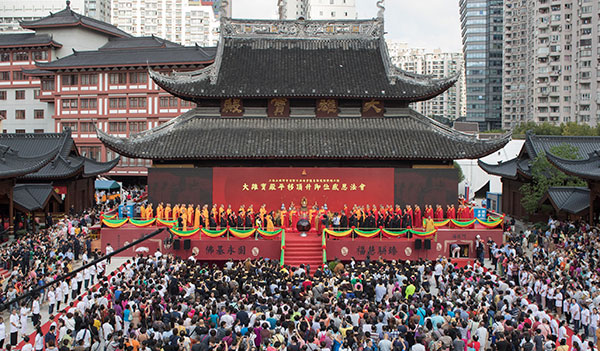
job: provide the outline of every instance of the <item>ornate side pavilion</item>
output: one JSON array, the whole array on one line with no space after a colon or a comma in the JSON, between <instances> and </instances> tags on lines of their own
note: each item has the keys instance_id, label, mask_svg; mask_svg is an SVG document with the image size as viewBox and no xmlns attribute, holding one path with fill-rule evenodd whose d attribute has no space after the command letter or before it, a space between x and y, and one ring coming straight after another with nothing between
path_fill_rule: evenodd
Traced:
<instances>
[{"instance_id":1,"label":"ornate side pavilion","mask_svg":"<svg viewBox=\"0 0 600 351\"><path fill-rule=\"evenodd\" d=\"M457 81L458 76L437 79L400 70L392 64L384 38L383 13L371 20L336 21L244 20L222 18L221 31L215 62L206 68L191 72L174 72L169 75L151 71L151 76L158 85L173 95L197 104L196 108L160 126L125 139L97 130L98 136L105 145L124 156L154 160L147 177L151 202L194 203L265 204L277 207L306 198L309 203L328 204L333 208L344 203L374 204L455 203L457 196L458 173L453 167L453 160L481 158L503 147L510 138L509 134L494 140L483 140L447 127L410 109L410 103L430 99L445 91Z\"/></svg>"}]
</instances>

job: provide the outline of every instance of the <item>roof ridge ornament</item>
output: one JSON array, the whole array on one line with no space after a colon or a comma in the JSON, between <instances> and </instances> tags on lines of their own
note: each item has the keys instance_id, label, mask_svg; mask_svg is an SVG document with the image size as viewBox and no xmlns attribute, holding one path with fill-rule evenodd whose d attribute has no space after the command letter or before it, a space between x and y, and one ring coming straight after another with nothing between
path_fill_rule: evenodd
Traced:
<instances>
[{"instance_id":1,"label":"roof ridge ornament","mask_svg":"<svg viewBox=\"0 0 600 351\"><path fill-rule=\"evenodd\" d=\"M378 0L376 4L379 10L378 11L377 18L383 20L384 16L385 6L385 0Z\"/></svg>"},{"instance_id":2,"label":"roof ridge ornament","mask_svg":"<svg viewBox=\"0 0 600 351\"><path fill-rule=\"evenodd\" d=\"M278 8L279 20L283 20L285 19L285 15L287 8L287 0L278 0L277 4Z\"/></svg>"}]
</instances>

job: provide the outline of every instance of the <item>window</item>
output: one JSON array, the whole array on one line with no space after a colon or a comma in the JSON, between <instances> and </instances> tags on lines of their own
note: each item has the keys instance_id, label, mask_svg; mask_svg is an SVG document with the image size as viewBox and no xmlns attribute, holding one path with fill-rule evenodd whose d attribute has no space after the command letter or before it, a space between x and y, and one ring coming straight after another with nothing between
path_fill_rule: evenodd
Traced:
<instances>
[{"instance_id":1,"label":"window","mask_svg":"<svg viewBox=\"0 0 600 351\"><path fill-rule=\"evenodd\" d=\"M42 80L41 83L41 89L45 91L53 91L54 89L54 80Z\"/></svg>"},{"instance_id":2,"label":"window","mask_svg":"<svg viewBox=\"0 0 600 351\"><path fill-rule=\"evenodd\" d=\"M81 77L81 85L84 86L90 86L97 85L98 81L98 75L96 74L82 74Z\"/></svg>"},{"instance_id":3,"label":"window","mask_svg":"<svg viewBox=\"0 0 600 351\"><path fill-rule=\"evenodd\" d=\"M80 106L82 110L87 110L96 109L97 107L97 99L95 98L88 98L84 99L81 99L80 102Z\"/></svg>"},{"instance_id":4,"label":"window","mask_svg":"<svg viewBox=\"0 0 600 351\"><path fill-rule=\"evenodd\" d=\"M177 107L178 105L178 99L174 97L161 97L160 100L160 107Z\"/></svg>"},{"instance_id":5,"label":"window","mask_svg":"<svg viewBox=\"0 0 600 351\"><path fill-rule=\"evenodd\" d=\"M25 129L17 129L16 128L15 133L20 134L24 134L26 133Z\"/></svg>"},{"instance_id":6,"label":"window","mask_svg":"<svg viewBox=\"0 0 600 351\"><path fill-rule=\"evenodd\" d=\"M133 98L129 98L129 107L132 108L146 108L147 104L147 101L145 97L131 97Z\"/></svg>"},{"instance_id":7,"label":"window","mask_svg":"<svg viewBox=\"0 0 600 351\"><path fill-rule=\"evenodd\" d=\"M34 129L34 133L38 134L42 134L44 133L44 129Z\"/></svg>"},{"instance_id":8,"label":"window","mask_svg":"<svg viewBox=\"0 0 600 351\"><path fill-rule=\"evenodd\" d=\"M25 110L16 110L15 113L15 119L24 120L25 118Z\"/></svg>"},{"instance_id":9,"label":"window","mask_svg":"<svg viewBox=\"0 0 600 351\"><path fill-rule=\"evenodd\" d=\"M74 86L78 85L78 75L74 74L69 74L71 75L63 75L62 78L62 84L65 86Z\"/></svg>"},{"instance_id":10,"label":"window","mask_svg":"<svg viewBox=\"0 0 600 351\"><path fill-rule=\"evenodd\" d=\"M63 99L62 102L62 106L63 110L68 110L75 109L75 111L78 107L78 100L76 99Z\"/></svg>"},{"instance_id":11,"label":"window","mask_svg":"<svg viewBox=\"0 0 600 351\"><path fill-rule=\"evenodd\" d=\"M135 133L145 131L147 128L147 122L143 121L139 122L129 122L129 130L131 133Z\"/></svg>"},{"instance_id":12,"label":"window","mask_svg":"<svg viewBox=\"0 0 600 351\"><path fill-rule=\"evenodd\" d=\"M13 55L13 61L27 61L29 60L29 56L28 52L14 52Z\"/></svg>"},{"instance_id":13,"label":"window","mask_svg":"<svg viewBox=\"0 0 600 351\"><path fill-rule=\"evenodd\" d=\"M10 72L0 72L0 81L9 81L10 79Z\"/></svg>"},{"instance_id":14,"label":"window","mask_svg":"<svg viewBox=\"0 0 600 351\"><path fill-rule=\"evenodd\" d=\"M6 53L6 52L4 53L0 53L0 62L9 62L10 60L10 53Z\"/></svg>"},{"instance_id":15,"label":"window","mask_svg":"<svg viewBox=\"0 0 600 351\"><path fill-rule=\"evenodd\" d=\"M16 90L15 93L15 99L18 100L24 100L25 98L25 90Z\"/></svg>"},{"instance_id":16,"label":"window","mask_svg":"<svg viewBox=\"0 0 600 351\"><path fill-rule=\"evenodd\" d=\"M127 73L110 73L109 78L110 85L111 84L126 84L127 82Z\"/></svg>"},{"instance_id":17,"label":"window","mask_svg":"<svg viewBox=\"0 0 600 351\"><path fill-rule=\"evenodd\" d=\"M126 122L109 122L109 132L121 132L125 133L126 132L127 124Z\"/></svg>"},{"instance_id":18,"label":"window","mask_svg":"<svg viewBox=\"0 0 600 351\"><path fill-rule=\"evenodd\" d=\"M130 84L143 84L147 83L147 80L148 76L146 72L131 72L129 75L129 80Z\"/></svg>"},{"instance_id":19,"label":"window","mask_svg":"<svg viewBox=\"0 0 600 351\"><path fill-rule=\"evenodd\" d=\"M74 132L77 132L78 130L78 126L77 122L62 122L62 126L63 130L65 130L69 129Z\"/></svg>"},{"instance_id":20,"label":"window","mask_svg":"<svg viewBox=\"0 0 600 351\"><path fill-rule=\"evenodd\" d=\"M48 52L46 51L34 51L32 54L34 60L38 61L43 60L47 60L48 58Z\"/></svg>"},{"instance_id":21,"label":"window","mask_svg":"<svg viewBox=\"0 0 600 351\"><path fill-rule=\"evenodd\" d=\"M87 157L97 161L100 161L100 156L101 148L98 146L82 146L78 149L80 149L80 154L85 157Z\"/></svg>"},{"instance_id":22,"label":"window","mask_svg":"<svg viewBox=\"0 0 600 351\"><path fill-rule=\"evenodd\" d=\"M13 80L16 81L21 81L26 80L22 71L14 71L13 74Z\"/></svg>"},{"instance_id":23,"label":"window","mask_svg":"<svg viewBox=\"0 0 600 351\"><path fill-rule=\"evenodd\" d=\"M125 98L110 98L109 101L109 107L112 108L127 108L127 99Z\"/></svg>"},{"instance_id":24,"label":"window","mask_svg":"<svg viewBox=\"0 0 600 351\"><path fill-rule=\"evenodd\" d=\"M95 123L93 122L80 122L80 126L81 132L95 132Z\"/></svg>"},{"instance_id":25,"label":"window","mask_svg":"<svg viewBox=\"0 0 600 351\"><path fill-rule=\"evenodd\" d=\"M0 110L0 120L3 120L7 118L7 111L5 110Z\"/></svg>"},{"instance_id":26,"label":"window","mask_svg":"<svg viewBox=\"0 0 600 351\"><path fill-rule=\"evenodd\" d=\"M0 100L6 100L7 98L7 91L0 91Z\"/></svg>"},{"instance_id":27,"label":"window","mask_svg":"<svg viewBox=\"0 0 600 351\"><path fill-rule=\"evenodd\" d=\"M34 90L33 91L34 95L34 99L38 99L40 95L40 89L36 89Z\"/></svg>"},{"instance_id":28,"label":"window","mask_svg":"<svg viewBox=\"0 0 600 351\"><path fill-rule=\"evenodd\" d=\"M44 110L39 109L35 109L37 110L34 110L34 119L43 119L44 117Z\"/></svg>"}]
</instances>

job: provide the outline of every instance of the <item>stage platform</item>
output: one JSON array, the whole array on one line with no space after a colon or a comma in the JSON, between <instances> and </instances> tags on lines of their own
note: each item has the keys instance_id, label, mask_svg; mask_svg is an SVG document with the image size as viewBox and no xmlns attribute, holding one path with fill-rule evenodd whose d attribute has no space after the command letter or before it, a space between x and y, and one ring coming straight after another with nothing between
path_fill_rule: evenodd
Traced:
<instances>
[{"instance_id":1,"label":"stage platform","mask_svg":"<svg viewBox=\"0 0 600 351\"><path fill-rule=\"evenodd\" d=\"M483 228L467 229L439 228L436 234L425 238L413 236L412 238L389 238L381 236L369 238L355 237L346 237L342 238L326 237L325 242L326 256L328 260L337 259L347 262L352 258L363 261L368 256L372 259L376 259L380 256L386 260L399 259L405 260L426 259L435 259L442 256L450 257L450 246L455 243L461 245L463 258L475 258L475 237L479 234L486 243L489 238L500 244L503 239L502 229L487 229ZM198 234L185 238L174 237L175 243L169 247L165 246L165 241L169 236L169 230L165 228L163 233L119 254L118 256L134 256L138 247L147 247L152 254L159 247L163 253L170 253L186 258L192 256L201 261L225 261L230 259L241 260L248 258L266 258L279 260L281 256L281 235L270 239L252 237L244 239L239 239L232 236L216 238L211 238ZM303 255L305 260L308 254L305 250L311 250L309 257L322 255L323 248L321 244L322 234L312 229L306 238L301 238L297 231L288 230L286 234L287 240L285 247L287 251L285 256L291 265L298 265L303 261L299 256ZM157 226L141 227L126 224L119 228L102 227L101 232L101 243L103 250L109 242L115 250L156 230ZM317 260L311 260L311 267L315 264ZM299 250L296 255L295 249Z\"/></svg>"}]
</instances>

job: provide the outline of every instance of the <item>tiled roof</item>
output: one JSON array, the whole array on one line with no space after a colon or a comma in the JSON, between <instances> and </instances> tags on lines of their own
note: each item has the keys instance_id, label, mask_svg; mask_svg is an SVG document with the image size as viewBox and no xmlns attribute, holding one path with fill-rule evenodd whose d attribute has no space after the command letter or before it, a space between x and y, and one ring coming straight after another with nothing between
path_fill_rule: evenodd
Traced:
<instances>
[{"instance_id":1,"label":"tiled roof","mask_svg":"<svg viewBox=\"0 0 600 351\"><path fill-rule=\"evenodd\" d=\"M30 47L47 46L62 47L62 45L58 43L53 40L51 35L47 34L25 33L16 33L14 34L0 34L0 48L11 47Z\"/></svg>"},{"instance_id":2,"label":"tiled roof","mask_svg":"<svg viewBox=\"0 0 600 351\"><path fill-rule=\"evenodd\" d=\"M548 195L553 205L560 211L564 211L573 214L578 214L589 208L590 202L590 189L583 187L550 187L548 190Z\"/></svg>"},{"instance_id":3,"label":"tiled roof","mask_svg":"<svg viewBox=\"0 0 600 351\"><path fill-rule=\"evenodd\" d=\"M144 37L115 38L110 38L108 42L98 50L120 50L124 49L145 48L173 47L183 47L180 44L164 39L154 36L148 36Z\"/></svg>"},{"instance_id":4,"label":"tiled roof","mask_svg":"<svg viewBox=\"0 0 600 351\"><path fill-rule=\"evenodd\" d=\"M589 154L587 159L581 160L567 160L556 156L550 153L546 155L549 161L560 170L568 174L588 180L593 180L597 181L600 180L600 151L596 151Z\"/></svg>"},{"instance_id":5,"label":"tiled roof","mask_svg":"<svg viewBox=\"0 0 600 351\"><path fill-rule=\"evenodd\" d=\"M39 19L27 21L23 21L20 23L21 27L28 29L58 27L82 26L97 31L102 32L115 37L130 37L131 35L108 23L91 18L77 13L68 7L63 10L56 13L52 13L48 16Z\"/></svg>"},{"instance_id":6,"label":"tiled roof","mask_svg":"<svg viewBox=\"0 0 600 351\"><path fill-rule=\"evenodd\" d=\"M517 174L520 174L526 177L531 177L530 167L530 163L529 159L523 159L516 158L496 164L495 165L486 163L478 159L478 164L483 170L489 174L512 179L517 179Z\"/></svg>"},{"instance_id":7,"label":"tiled roof","mask_svg":"<svg viewBox=\"0 0 600 351\"><path fill-rule=\"evenodd\" d=\"M435 97L451 87L457 80L459 75L441 79L405 72L392 65L379 21L259 21L229 20L221 29L221 36L214 64L201 70L176 74L169 76L151 71L151 76L157 84L174 95L188 100L229 97L321 97L400 100L407 102L421 101Z\"/></svg>"},{"instance_id":8,"label":"tiled roof","mask_svg":"<svg viewBox=\"0 0 600 351\"><path fill-rule=\"evenodd\" d=\"M48 201L52 196L56 196L52 184L19 184L14 187L14 199L15 204L30 212L44 209Z\"/></svg>"},{"instance_id":9,"label":"tiled roof","mask_svg":"<svg viewBox=\"0 0 600 351\"><path fill-rule=\"evenodd\" d=\"M526 141L524 145L525 149L528 153L530 158L534 159L541 153L549 154L552 148L566 144L576 147L579 151L579 156L583 157L596 150L599 149L600 143L600 137L590 136L554 136L547 135L543 136L539 136L532 133L527 133L526 137Z\"/></svg>"},{"instance_id":10,"label":"tiled roof","mask_svg":"<svg viewBox=\"0 0 600 351\"><path fill-rule=\"evenodd\" d=\"M36 169L25 174L19 175L20 179L35 180L45 180L69 178L81 174L86 177L94 176L103 173L107 172L111 169L118 163L118 159L105 163L98 162L79 156L69 129L61 133L49 133L39 134L35 133L23 134L0 134L0 145L5 145L18 154L21 158L37 156L49 150L56 150L49 160ZM2 173L0 167L0 178Z\"/></svg>"},{"instance_id":11,"label":"tiled roof","mask_svg":"<svg viewBox=\"0 0 600 351\"><path fill-rule=\"evenodd\" d=\"M76 52L70 55L54 61L46 63L38 63L37 67L44 70L48 70L65 68L88 67L124 66L131 65L158 65L181 64L204 64L214 62L216 48L186 47L158 47L156 48L145 48L137 49L101 50Z\"/></svg>"},{"instance_id":12,"label":"tiled roof","mask_svg":"<svg viewBox=\"0 0 600 351\"><path fill-rule=\"evenodd\" d=\"M21 177L29 173L36 172L54 159L60 150L58 147L46 149L44 152L40 152L34 155L24 155L13 149L10 146L4 145L0 139L0 179Z\"/></svg>"},{"instance_id":13,"label":"tiled roof","mask_svg":"<svg viewBox=\"0 0 600 351\"><path fill-rule=\"evenodd\" d=\"M482 141L472 136L455 131L415 112L401 116L377 118L239 118L207 117L198 115L194 109L156 128L131 136L127 139L117 138L98 130L98 136L108 147L127 157L176 160L181 159L315 159L338 160L365 159L408 160L443 160L479 158L498 150L508 142L510 135L494 140Z\"/></svg>"}]
</instances>

